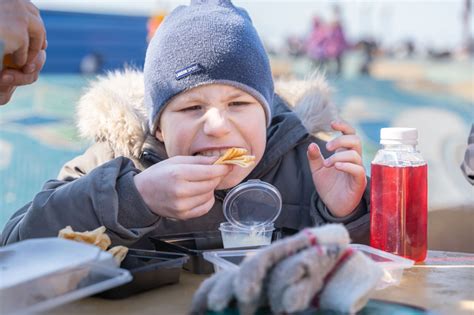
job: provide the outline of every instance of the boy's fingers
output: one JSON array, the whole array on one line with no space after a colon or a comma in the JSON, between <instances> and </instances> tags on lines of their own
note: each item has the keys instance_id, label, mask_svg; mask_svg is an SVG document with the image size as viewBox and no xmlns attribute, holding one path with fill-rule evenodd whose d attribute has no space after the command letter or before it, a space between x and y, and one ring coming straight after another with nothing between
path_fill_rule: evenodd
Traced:
<instances>
[{"instance_id":1,"label":"boy's fingers","mask_svg":"<svg viewBox=\"0 0 474 315\"><path fill-rule=\"evenodd\" d=\"M326 148L330 151L336 151L341 149L354 150L361 155L362 154L361 149L361 142L360 138L356 135L344 135L339 137L338 137L330 141L326 144Z\"/></svg>"},{"instance_id":2,"label":"boy's fingers","mask_svg":"<svg viewBox=\"0 0 474 315\"><path fill-rule=\"evenodd\" d=\"M173 164L196 164L207 165L211 165L220 157L199 156L174 156L162 162L162 163Z\"/></svg>"},{"instance_id":3,"label":"boy's fingers","mask_svg":"<svg viewBox=\"0 0 474 315\"><path fill-rule=\"evenodd\" d=\"M323 156L322 156L319 148L315 143L311 143L308 147L308 149L307 154L309 163L311 170L312 173L316 172L324 166L324 160Z\"/></svg>"},{"instance_id":4,"label":"boy's fingers","mask_svg":"<svg viewBox=\"0 0 474 315\"><path fill-rule=\"evenodd\" d=\"M330 167L334 165L335 163L340 162L346 162L355 164L362 165L362 159L360 155L354 150L346 150L348 151L344 151L338 152L334 154L327 158L324 162L324 166L326 167Z\"/></svg>"},{"instance_id":5,"label":"boy's fingers","mask_svg":"<svg viewBox=\"0 0 474 315\"><path fill-rule=\"evenodd\" d=\"M217 177L210 180L202 181L194 181L190 182L190 181L181 184L179 188L177 188L176 195L179 198L186 198L200 195L205 194L212 192L213 193L218 184L221 182L221 177Z\"/></svg>"},{"instance_id":6,"label":"boy's fingers","mask_svg":"<svg viewBox=\"0 0 474 315\"><path fill-rule=\"evenodd\" d=\"M214 204L215 203L215 199L213 195L212 196L212 197L207 199L204 203L195 206L194 208L179 215L179 219L183 220L187 220L192 218L196 218L204 215L207 214Z\"/></svg>"},{"instance_id":7,"label":"boy's fingers","mask_svg":"<svg viewBox=\"0 0 474 315\"><path fill-rule=\"evenodd\" d=\"M354 179L360 184L362 184L366 182L365 171L363 166L351 163L340 162L336 162L338 163L335 163L335 168L340 171L347 173L353 176Z\"/></svg>"},{"instance_id":8,"label":"boy's fingers","mask_svg":"<svg viewBox=\"0 0 474 315\"><path fill-rule=\"evenodd\" d=\"M183 198L179 198L173 203L173 207L177 213L183 213L189 211L189 210L201 205L208 201L209 199L214 198L214 191L209 192L191 197Z\"/></svg>"},{"instance_id":9,"label":"boy's fingers","mask_svg":"<svg viewBox=\"0 0 474 315\"><path fill-rule=\"evenodd\" d=\"M195 182L207 181L214 178L226 176L232 169L232 165L190 165L188 164L186 165L179 166L180 170L180 179Z\"/></svg>"},{"instance_id":10,"label":"boy's fingers","mask_svg":"<svg viewBox=\"0 0 474 315\"><path fill-rule=\"evenodd\" d=\"M339 120L331 122L331 126L334 130L341 131L343 134L348 135L354 135L356 132L355 128L354 128L348 123L342 120Z\"/></svg>"}]
</instances>

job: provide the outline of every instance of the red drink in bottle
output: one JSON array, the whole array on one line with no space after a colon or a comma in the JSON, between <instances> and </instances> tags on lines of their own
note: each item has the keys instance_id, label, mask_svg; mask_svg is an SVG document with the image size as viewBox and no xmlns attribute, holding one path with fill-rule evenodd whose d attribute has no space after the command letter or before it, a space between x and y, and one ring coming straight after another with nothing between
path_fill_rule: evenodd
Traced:
<instances>
[{"instance_id":1,"label":"red drink in bottle","mask_svg":"<svg viewBox=\"0 0 474 315\"><path fill-rule=\"evenodd\" d=\"M426 258L427 244L427 166L420 153L416 151L417 131L413 128L382 128L381 133L381 139L382 149L378 151L371 166L371 246L379 249L418 261L422 261Z\"/></svg>"}]
</instances>

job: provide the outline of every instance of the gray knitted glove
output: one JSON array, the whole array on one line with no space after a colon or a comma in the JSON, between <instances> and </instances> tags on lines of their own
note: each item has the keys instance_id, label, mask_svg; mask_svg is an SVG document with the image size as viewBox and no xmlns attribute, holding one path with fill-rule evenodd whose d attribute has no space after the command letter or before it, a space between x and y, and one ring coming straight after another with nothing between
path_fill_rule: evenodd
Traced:
<instances>
[{"instance_id":1,"label":"gray knitted glove","mask_svg":"<svg viewBox=\"0 0 474 315\"><path fill-rule=\"evenodd\" d=\"M207 310L220 311L224 310L234 298L233 287L233 281L239 270L222 270L204 281L193 296L192 304L190 314L195 315L205 314Z\"/></svg>"},{"instance_id":2,"label":"gray knitted glove","mask_svg":"<svg viewBox=\"0 0 474 315\"><path fill-rule=\"evenodd\" d=\"M272 271L269 278L267 291L268 301L274 314L291 313L304 310L310 306L313 299L324 286L326 277L331 271L344 253L346 246L333 245L335 246L324 247L318 246L308 248L280 262Z\"/></svg>"},{"instance_id":3,"label":"gray knitted glove","mask_svg":"<svg viewBox=\"0 0 474 315\"><path fill-rule=\"evenodd\" d=\"M280 262L288 257L293 255L301 250L317 244L322 245L338 244L342 246L349 244L350 240L349 235L345 227L340 224L329 224L321 227L306 229L295 235L277 242L268 247L263 249L255 255L247 258L241 265L239 273L234 282L234 293L240 305L245 305L249 306L249 312L255 311L265 298L261 298L264 293L264 286L272 268Z\"/></svg>"},{"instance_id":4,"label":"gray knitted glove","mask_svg":"<svg viewBox=\"0 0 474 315\"><path fill-rule=\"evenodd\" d=\"M266 282L272 268L281 261L286 258L293 255L301 250L317 244L336 244L347 245L349 242L349 236L347 231L342 224L329 224L324 226L305 230L295 235L276 242L270 246L263 249L255 255L245 259L238 270L227 270L219 272L203 282L193 298L191 314L204 314L206 309L217 311L223 310L235 298L238 303L240 314L254 314L258 307L266 303Z\"/></svg>"},{"instance_id":5,"label":"gray knitted glove","mask_svg":"<svg viewBox=\"0 0 474 315\"><path fill-rule=\"evenodd\" d=\"M348 247L335 245L336 246L317 246L303 250L281 262L272 270L267 291L270 307L275 314L290 313L302 311L312 306L323 309L334 310L346 313L354 313L360 310L367 302L370 293L375 287L383 272L377 264L363 254Z\"/></svg>"}]
</instances>

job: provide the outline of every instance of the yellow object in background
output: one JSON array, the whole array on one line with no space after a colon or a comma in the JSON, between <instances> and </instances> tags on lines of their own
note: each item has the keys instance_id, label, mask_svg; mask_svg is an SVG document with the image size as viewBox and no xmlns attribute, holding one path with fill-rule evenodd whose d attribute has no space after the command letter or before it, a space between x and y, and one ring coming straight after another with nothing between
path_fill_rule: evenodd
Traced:
<instances>
[{"instance_id":1,"label":"yellow object in background","mask_svg":"<svg viewBox=\"0 0 474 315\"><path fill-rule=\"evenodd\" d=\"M12 54L8 54L4 56L3 60L3 64L4 68L13 69L18 69L18 70L22 68L14 63L13 59L13 55Z\"/></svg>"}]
</instances>

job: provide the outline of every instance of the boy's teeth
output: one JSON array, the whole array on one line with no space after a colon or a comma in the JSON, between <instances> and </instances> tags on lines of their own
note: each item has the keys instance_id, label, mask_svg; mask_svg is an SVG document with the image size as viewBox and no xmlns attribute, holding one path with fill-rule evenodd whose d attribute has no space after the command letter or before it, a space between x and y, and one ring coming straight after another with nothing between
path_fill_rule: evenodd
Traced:
<instances>
[{"instance_id":1,"label":"boy's teeth","mask_svg":"<svg viewBox=\"0 0 474 315\"><path fill-rule=\"evenodd\" d=\"M209 150L203 151L198 153L198 155L209 156L220 156L226 152L227 150L228 149L225 149L221 150Z\"/></svg>"}]
</instances>

